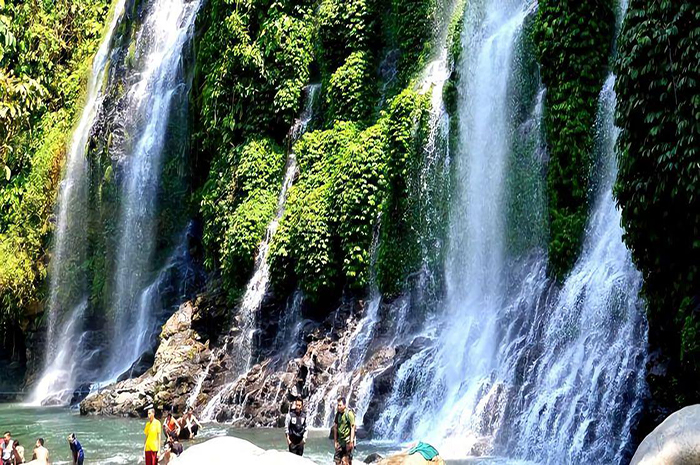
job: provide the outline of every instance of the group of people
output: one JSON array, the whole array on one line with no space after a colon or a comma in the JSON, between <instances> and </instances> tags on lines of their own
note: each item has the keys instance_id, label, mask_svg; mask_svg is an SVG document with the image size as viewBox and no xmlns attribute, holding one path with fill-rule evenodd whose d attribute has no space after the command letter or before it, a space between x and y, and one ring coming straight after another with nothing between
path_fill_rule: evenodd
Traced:
<instances>
[{"instance_id":1,"label":"group of people","mask_svg":"<svg viewBox=\"0 0 700 465\"><path fill-rule=\"evenodd\" d=\"M344 396L337 399L336 411L333 428L333 434L335 450L334 461L336 465L351 465L356 441L356 428L354 412L347 405L347 401ZM308 433L306 415L303 409L303 400L295 399L292 404L290 409L285 418L285 434L288 446L289 452L301 456L303 455Z\"/></svg>"},{"instance_id":2,"label":"group of people","mask_svg":"<svg viewBox=\"0 0 700 465\"><path fill-rule=\"evenodd\" d=\"M16 465L20 464L35 465L50 465L49 452L45 446L45 440L42 438L38 438L35 443L35 448L33 449L32 460L28 462L25 461L25 449L18 440L12 438L11 432L6 431L0 444L0 457L3 465ZM73 465L83 465L84 461L84 451L80 443L73 432L67 438L73 459Z\"/></svg>"},{"instance_id":3,"label":"group of people","mask_svg":"<svg viewBox=\"0 0 700 465\"><path fill-rule=\"evenodd\" d=\"M176 419L172 412L166 412L162 424L155 416L155 409L151 408L148 411L148 421L145 426L144 431L146 438L144 450L146 465L167 465L172 460L173 455L178 456L182 453L184 449L180 440L195 438L202 426L193 413L192 409L188 409L180 419ZM162 438L162 433L165 433L166 440L161 451Z\"/></svg>"}]
</instances>

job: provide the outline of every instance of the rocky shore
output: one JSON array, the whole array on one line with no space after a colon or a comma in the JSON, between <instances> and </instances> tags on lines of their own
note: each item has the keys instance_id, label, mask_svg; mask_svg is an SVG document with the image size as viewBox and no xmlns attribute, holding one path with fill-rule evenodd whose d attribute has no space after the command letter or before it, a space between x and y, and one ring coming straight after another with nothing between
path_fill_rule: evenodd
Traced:
<instances>
[{"instance_id":1,"label":"rocky shore","mask_svg":"<svg viewBox=\"0 0 700 465\"><path fill-rule=\"evenodd\" d=\"M408 345L393 346L389 341L391 326L373 328L375 335L364 349L356 347L359 334L368 330L367 302L360 300L346 301L322 322L305 321L292 353L278 350L257 354L257 362L241 377L231 381L231 354L236 348L221 349L223 340L215 337L226 332L221 327L229 324L221 315L223 311L211 302L210 297L183 304L164 324L152 367L139 377L125 380L103 388L84 399L79 406L82 415L92 414L143 417L147 406L152 405L159 409L172 409L179 413L191 405L200 417L206 413L209 420L228 422L241 427L281 427L291 399L300 396L306 399L306 408L311 422L316 426L326 425L332 417L337 395L347 396L353 408L362 410L367 428L371 427L389 396L397 367L421 346L420 339ZM207 407L216 396L215 404ZM236 321L232 325L235 333Z\"/></svg>"},{"instance_id":2,"label":"rocky shore","mask_svg":"<svg viewBox=\"0 0 700 465\"><path fill-rule=\"evenodd\" d=\"M191 301L180 306L179 310L170 317L163 327L152 368L139 377L125 380L106 387L89 396L80 403L80 414L98 414L140 417L145 416L145 408L152 404L160 408L167 407L180 411L184 410L189 394L196 384L203 365L207 364L211 356L209 341L203 342L200 334L192 328L192 322L198 318L198 309Z\"/></svg>"}]
</instances>

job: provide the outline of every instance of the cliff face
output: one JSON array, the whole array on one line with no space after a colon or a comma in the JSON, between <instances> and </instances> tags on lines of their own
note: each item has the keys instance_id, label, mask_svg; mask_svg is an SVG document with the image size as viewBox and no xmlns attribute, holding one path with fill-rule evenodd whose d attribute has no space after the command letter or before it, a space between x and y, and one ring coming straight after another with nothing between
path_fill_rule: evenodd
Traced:
<instances>
[{"instance_id":1,"label":"cliff face","mask_svg":"<svg viewBox=\"0 0 700 465\"><path fill-rule=\"evenodd\" d=\"M700 400L700 346L698 337L700 328L700 277L698 266L700 262L700 200L697 195L700 176L697 167L700 157L698 148L700 75L694 63L700 56L700 45L693 38L700 30L700 7L688 1L660 5L652 2L632 1L619 41L620 51L615 68L619 76L616 87L619 97L615 122L622 129L619 140L620 170L615 191L621 209L626 242L645 280L644 293L647 300L649 323L649 339L652 356L649 380L654 402L647 432L671 412Z\"/></svg>"}]
</instances>

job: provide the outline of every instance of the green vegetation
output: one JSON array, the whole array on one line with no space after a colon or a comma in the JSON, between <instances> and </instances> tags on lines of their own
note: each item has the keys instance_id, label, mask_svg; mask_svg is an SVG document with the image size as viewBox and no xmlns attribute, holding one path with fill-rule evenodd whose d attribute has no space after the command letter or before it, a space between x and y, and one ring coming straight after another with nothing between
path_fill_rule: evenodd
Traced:
<instances>
[{"instance_id":1,"label":"green vegetation","mask_svg":"<svg viewBox=\"0 0 700 465\"><path fill-rule=\"evenodd\" d=\"M635 263L644 276L644 294L647 300L650 345L661 352L660 365L667 364L667 374L653 373L649 378L653 396L665 408L672 409L700 401L700 220L700 30L700 4L692 1L664 1L632 0L619 42L619 57L616 64L618 102L615 122L622 129L618 142L620 163L615 193L622 210L622 221L626 231L624 240L632 252Z\"/></svg>"},{"instance_id":2,"label":"green vegetation","mask_svg":"<svg viewBox=\"0 0 700 465\"><path fill-rule=\"evenodd\" d=\"M419 134L428 111L429 101L412 90L411 78L430 49L435 1L322 0L319 4L292 5L287 2L262 2L231 5L228 1L216 0L209 2L199 21L204 32L198 44L195 102L195 170L206 180L199 192L204 225L208 267L220 271L232 299L236 299L250 274L258 245L273 214L285 156L278 147L284 145L286 133L294 117L300 113L302 89L312 78L322 84L317 129L305 135L292 147L299 164L299 175L290 191L281 223L269 250L274 285L283 293L296 285L319 307L334 300L343 288L363 292L369 282L372 243L380 212L386 245L377 253L381 287L397 293L408 274L417 268L416 222L420 217L410 189L418 173L423 154ZM399 51L399 80L388 87L380 83L379 63L385 49ZM243 181L241 171L245 158L251 159L247 170L256 175ZM252 179L261 180L253 188L247 185Z\"/></svg>"},{"instance_id":3,"label":"green vegetation","mask_svg":"<svg viewBox=\"0 0 700 465\"><path fill-rule=\"evenodd\" d=\"M90 63L102 31L109 3L104 0L59 0L51 2L0 1L0 213L0 320L18 320L24 311L41 299L41 281L47 274L46 254L49 235L53 228L51 217L63 160L72 124L76 118Z\"/></svg>"},{"instance_id":4,"label":"green vegetation","mask_svg":"<svg viewBox=\"0 0 700 465\"><path fill-rule=\"evenodd\" d=\"M282 150L271 139L252 140L244 145L238 146L216 159L212 167L212 175L202 189L201 210L205 226L203 239L208 252L206 263L211 268L218 267L231 297L235 298L253 268L253 260L257 246L264 236L266 225L274 215L278 190L285 158Z\"/></svg>"},{"instance_id":5,"label":"green vegetation","mask_svg":"<svg viewBox=\"0 0 700 465\"><path fill-rule=\"evenodd\" d=\"M549 257L551 272L561 280L572 267L580 251L583 233L588 214L589 177L592 165L593 129L600 89L605 74L612 37L614 21L611 0L597 0L591 3L575 0L544 0L539 2L537 17L533 30L542 80L547 89L545 119L545 126L550 158L547 178L550 222Z\"/></svg>"}]
</instances>

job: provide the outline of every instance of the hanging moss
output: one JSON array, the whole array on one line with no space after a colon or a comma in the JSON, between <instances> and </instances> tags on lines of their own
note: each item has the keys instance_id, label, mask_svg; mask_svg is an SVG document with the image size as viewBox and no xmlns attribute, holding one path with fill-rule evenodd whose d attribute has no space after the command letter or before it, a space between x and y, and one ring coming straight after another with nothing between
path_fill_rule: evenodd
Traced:
<instances>
[{"instance_id":1,"label":"hanging moss","mask_svg":"<svg viewBox=\"0 0 700 465\"><path fill-rule=\"evenodd\" d=\"M419 95L414 91L407 89L396 97L390 104L386 116L387 158L387 193L382 208L382 224L377 262L377 277L380 290L386 295L393 296L402 290L408 275L420 267L421 254L418 225L420 212L417 194L417 183L423 155L423 146L422 129L424 135L429 109L429 99L427 95Z\"/></svg>"},{"instance_id":2,"label":"hanging moss","mask_svg":"<svg viewBox=\"0 0 700 465\"><path fill-rule=\"evenodd\" d=\"M227 152L226 156L217 159L212 167L211 176L203 188L201 206L204 223L203 241L207 252L206 261L209 268L215 268L219 270L232 300L236 298L252 270L257 247L264 236L267 225L274 215L276 208L276 201L285 161L284 151L269 139L254 139Z\"/></svg>"},{"instance_id":3,"label":"hanging moss","mask_svg":"<svg viewBox=\"0 0 700 465\"><path fill-rule=\"evenodd\" d=\"M328 86L328 90L325 96L327 109L326 118L332 121L355 121L360 122L364 121L370 116L374 106L376 87L373 79L374 69L374 61L368 52L354 52L347 59L344 64L335 71L331 77Z\"/></svg>"},{"instance_id":4,"label":"hanging moss","mask_svg":"<svg viewBox=\"0 0 700 465\"><path fill-rule=\"evenodd\" d=\"M329 75L344 63L348 56L355 52L369 52L380 48L377 37L378 21L377 0L323 0L319 6L318 17L318 55L324 74Z\"/></svg>"},{"instance_id":5,"label":"hanging moss","mask_svg":"<svg viewBox=\"0 0 700 465\"><path fill-rule=\"evenodd\" d=\"M561 279L569 272L579 254L588 213L589 176L592 164L593 128L597 107L598 96L605 73L612 37L614 21L611 0L600 0L593 2L583 2L575 0L545 0L539 2L533 33L543 82L547 89L545 127L550 158L547 179L550 225L549 253L550 269L553 275Z\"/></svg>"},{"instance_id":6,"label":"hanging moss","mask_svg":"<svg viewBox=\"0 0 700 465\"><path fill-rule=\"evenodd\" d=\"M657 404L657 420L679 407L700 401L700 277L700 72L700 5L693 1L660 2L645 0L632 0L630 4L619 41L615 88L617 95L616 124L622 129L618 139L619 171L614 193L622 210L622 223L625 229L624 240L631 251L636 265L643 274L649 324L649 344L657 357L659 368L648 376L653 397Z\"/></svg>"},{"instance_id":7,"label":"hanging moss","mask_svg":"<svg viewBox=\"0 0 700 465\"><path fill-rule=\"evenodd\" d=\"M436 20L437 0L391 0L390 6L389 25L392 43L400 52L398 67L398 84L401 88L406 85L414 73L422 69L428 56L430 55Z\"/></svg>"}]
</instances>

